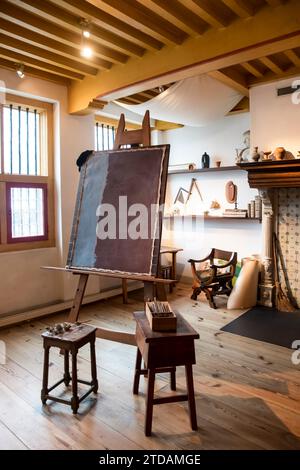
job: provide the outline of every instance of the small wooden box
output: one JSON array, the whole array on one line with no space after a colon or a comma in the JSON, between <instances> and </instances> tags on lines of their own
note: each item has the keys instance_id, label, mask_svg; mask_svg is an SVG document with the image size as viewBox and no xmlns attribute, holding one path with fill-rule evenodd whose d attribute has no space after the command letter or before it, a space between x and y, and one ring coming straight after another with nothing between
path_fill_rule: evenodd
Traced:
<instances>
[{"instance_id":1,"label":"small wooden box","mask_svg":"<svg viewBox=\"0 0 300 470\"><path fill-rule=\"evenodd\" d=\"M154 331L176 331L177 325L177 319L176 314L172 311L170 306L168 302L160 302L158 303L163 304L170 310L164 313L160 312L152 312L149 306L149 303L153 305L153 302L146 302L145 308L145 312L151 328Z\"/></svg>"}]
</instances>

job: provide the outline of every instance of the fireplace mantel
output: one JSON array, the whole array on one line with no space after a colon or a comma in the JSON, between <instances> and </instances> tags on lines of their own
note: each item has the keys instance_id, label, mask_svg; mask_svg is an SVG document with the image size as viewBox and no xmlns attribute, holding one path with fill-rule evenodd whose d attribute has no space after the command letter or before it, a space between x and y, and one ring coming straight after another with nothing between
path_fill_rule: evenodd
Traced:
<instances>
[{"instance_id":1,"label":"fireplace mantel","mask_svg":"<svg viewBox=\"0 0 300 470\"><path fill-rule=\"evenodd\" d=\"M276 197L280 188L300 188L300 159L273 161L271 160L259 162L242 162L238 164L238 167L248 172L249 187L258 189L263 202L262 221L262 233L263 237L262 258L262 272L261 281L259 285L259 303L266 306L271 307L274 305L274 294L275 290L272 241L273 237L273 231L276 231L276 225L278 205L275 203Z\"/></svg>"},{"instance_id":2,"label":"fireplace mantel","mask_svg":"<svg viewBox=\"0 0 300 470\"><path fill-rule=\"evenodd\" d=\"M300 159L294 159L290 160L267 161L257 162L242 162L237 165L248 172L248 178L249 186L252 188L262 189L275 188L300 187Z\"/></svg>"}]
</instances>

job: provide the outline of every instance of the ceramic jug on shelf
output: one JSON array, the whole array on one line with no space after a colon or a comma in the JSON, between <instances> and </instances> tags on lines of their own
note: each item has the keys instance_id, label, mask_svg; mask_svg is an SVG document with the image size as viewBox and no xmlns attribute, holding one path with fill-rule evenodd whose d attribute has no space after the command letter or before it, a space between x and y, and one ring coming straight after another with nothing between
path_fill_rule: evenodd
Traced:
<instances>
[{"instance_id":1,"label":"ceramic jug on shelf","mask_svg":"<svg viewBox=\"0 0 300 470\"><path fill-rule=\"evenodd\" d=\"M205 152L202 156L202 168L209 168L210 164L210 159L209 155Z\"/></svg>"}]
</instances>

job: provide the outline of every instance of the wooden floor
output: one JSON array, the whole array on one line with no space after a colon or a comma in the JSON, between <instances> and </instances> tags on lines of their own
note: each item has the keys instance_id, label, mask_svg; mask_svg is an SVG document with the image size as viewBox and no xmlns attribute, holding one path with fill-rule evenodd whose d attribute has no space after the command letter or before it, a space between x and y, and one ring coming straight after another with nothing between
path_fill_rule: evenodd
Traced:
<instances>
[{"instance_id":1,"label":"wooden floor","mask_svg":"<svg viewBox=\"0 0 300 470\"><path fill-rule=\"evenodd\" d=\"M186 403L178 403L154 406L153 437L146 438L143 431L144 419L146 378L141 380L141 394L137 397L132 394L132 386L135 356L134 347L97 339L97 357L100 388L97 399L91 396L82 403L77 416L73 416L69 407L56 403L41 407L40 396L43 357L41 335L46 326L66 318L65 314L57 315L1 330L0 339L6 342L7 362L0 366L0 449L235 449L300 449L300 378L299 367L292 364L290 350L219 331L221 327L236 317L239 312L227 312L222 306L223 299L218 299L220 307L215 311L209 308L203 298L197 302L190 300L188 287L181 285L169 299L200 334L200 340L196 341L197 364L194 368L194 374L199 431L194 433L190 429ZM121 296L84 307L81 314L81 320L98 325L134 331L133 311L142 308L141 293L130 293L130 304L123 306ZM62 359L56 350L51 351L50 381L61 377ZM88 349L83 348L79 357L79 376L89 379L89 358ZM170 393L168 375L157 375L156 392L162 395ZM178 368L178 391L185 389L184 369Z\"/></svg>"}]
</instances>

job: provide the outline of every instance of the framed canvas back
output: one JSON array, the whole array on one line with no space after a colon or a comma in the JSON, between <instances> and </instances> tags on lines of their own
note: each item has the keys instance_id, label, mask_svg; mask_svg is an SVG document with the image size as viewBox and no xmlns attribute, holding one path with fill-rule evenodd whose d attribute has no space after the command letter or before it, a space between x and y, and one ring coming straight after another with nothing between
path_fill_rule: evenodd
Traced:
<instances>
[{"instance_id":1,"label":"framed canvas back","mask_svg":"<svg viewBox=\"0 0 300 470\"><path fill-rule=\"evenodd\" d=\"M103 272L149 275L156 276L158 267L162 222L162 207L164 203L166 186L169 152L169 145L146 147L94 152L82 167L81 171L67 261L67 268L72 268Z\"/></svg>"}]
</instances>

